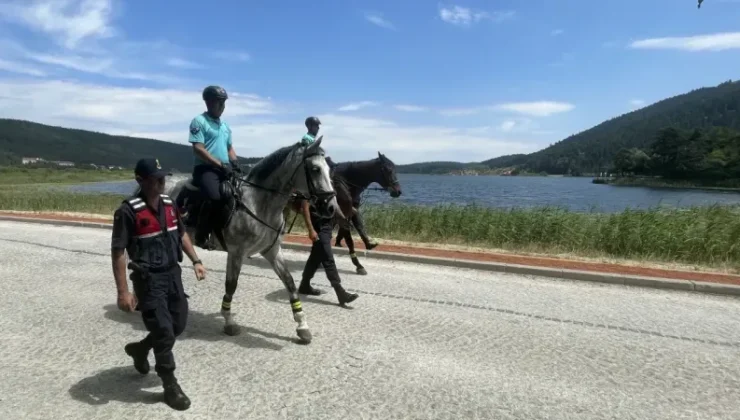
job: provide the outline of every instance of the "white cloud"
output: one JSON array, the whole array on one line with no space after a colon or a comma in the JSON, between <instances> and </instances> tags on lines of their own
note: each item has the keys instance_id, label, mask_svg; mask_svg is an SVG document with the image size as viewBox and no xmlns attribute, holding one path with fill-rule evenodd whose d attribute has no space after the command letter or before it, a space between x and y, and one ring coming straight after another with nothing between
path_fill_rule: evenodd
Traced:
<instances>
[{"instance_id":1,"label":"white cloud","mask_svg":"<svg viewBox=\"0 0 740 420\"><path fill-rule=\"evenodd\" d=\"M412 105L398 104L393 107L397 110L405 112L423 112L428 110L428 108L420 106Z\"/></svg>"},{"instance_id":2,"label":"white cloud","mask_svg":"<svg viewBox=\"0 0 740 420\"><path fill-rule=\"evenodd\" d=\"M644 107L646 104L646 102L644 100L640 99L633 99L629 101L630 108L634 110Z\"/></svg>"},{"instance_id":3,"label":"white cloud","mask_svg":"<svg viewBox=\"0 0 740 420\"><path fill-rule=\"evenodd\" d=\"M0 5L0 15L6 19L24 24L34 30L48 34L53 40L70 49L74 49L87 39L100 39L112 37L116 32L111 25L112 9L112 0L19 0L14 2Z\"/></svg>"},{"instance_id":4,"label":"white cloud","mask_svg":"<svg viewBox=\"0 0 740 420\"><path fill-rule=\"evenodd\" d=\"M4 60L0 58L0 70L15 73L28 75L41 77L46 76L46 73L38 69L24 65L24 64Z\"/></svg>"},{"instance_id":5,"label":"white cloud","mask_svg":"<svg viewBox=\"0 0 740 420\"><path fill-rule=\"evenodd\" d=\"M395 29L395 26L391 22L384 18L381 14L377 13L365 13L365 19L369 22L377 26L388 29Z\"/></svg>"},{"instance_id":6,"label":"white cloud","mask_svg":"<svg viewBox=\"0 0 740 420\"><path fill-rule=\"evenodd\" d=\"M573 110L575 106L569 103L550 101L539 101L535 102L528 102L508 103L495 106L499 110L503 110L510 111L533 116L548 116L559 113L567 112Z\"/></svg>"},{"instance_id":7,"label":"white cloud","mask_svg":"<svg viewBox=\"0 0 740 420\"><path fill-rule=\"evenodd\" d=\"M444 116L459 116L472 115L484 112L501 111L514 112L526 115L540 117L544 117L559 113L570 111L576 107L570 103L551 101L537 101L533 102L523 102L507 103L495 105L464 108L456 108L441 110L439 113Z\"/></svg>"},{"instance_id":8,"label":"white cloud","mask_svg":"<svg viewBox=\"0 0 740 420\"><path fill-rule=\"evenodd\" d=\"M201 69L205 66L193 62L178 58L169 58L166 63L170 66L175 68L188 69Z\"/></svg>"},{"instance_id":9,"label":"white cloud","mask_svg":"<svg viewBox=\"0 0 740 420\"><path fill-rule=\"evenodd\" d=\"M564 30L562 29L556 29L551 32L552 37L553 36L557 36L560 35L564 33Z\"/></svg>"},{"instance_id":10,"label":"white cloud","mask_svg":"<svg viewBox=\"0 0 740 420\"><path fill-rule=\"evenodd\" d=\"M225 60L245 62L250 60L252 58L248 53L240 51L224 50L226 51L214 51L210 53L212 57Z\"/></svg>"},{"instance_id":11,"label":"white cloud","mask_svg":"<svg viewBox=\"0 0 740 420\"><path fill-rule=\"evenodd\" d=\"M500 130L505 132L509 132L513 130L517 123L515 121L511 120L505 120L499 127Z\"/></svg>"},{"instance_id":12,"label":"white cloud","mask_svg":"<svg viewBox=\"0 0 740 420\"><path fill-rule=\"evenodd\" d=\"M362 102L351 103L343 106L338 109L338 111L343 112L357 111L364 108L378 106L379 104L373 101L360 101Z\"/></svg>"},{"instance_id":13,"label":"white cloud","mask_svg":"<svg viewBox=\"0 0 740 420\"><path fill-rule=\"evenodd\" d=\"M672 37L654 38L638 40L631 43L630 47L636 49L670 49L695 52L700 51L719 51L740 48L740 32L728 32L726 33L720 33L682 37Z\"/></svg>"},{"instance_id":14,"label":"white cloud","mask_svg":"<svg viewBox=\"0 0 740 420\"><path fill-rule=\"evenodd\" d=\"M70 82L19 79L0 81L0 114L7 118L26 119L52 125L59 125L115 134L146 137L186 144L188 124L193 117L204 110L199 90L132 88ZM430 160L452 160L475 161L503 154L531 152L543 146L524 139L500 138L485 131L432 125L403 125L387 120L349 116L341 114L319 114L327 152L337 161L344 160L369 159L381 151L399 164ZM290 123L279 117L280 107L269 99L231 91L224 118L233 129L235 147L241 156L263 156L281 146L297 141L305 131L301 118L291 118Z\"/></svg>"},{"instance_id":15,"label":"white cloud","mask_svg":"<svg viewBox=\"0 0 740 420\"><path fill-rule=\"evenodd\" d=\"M511 18L515 15L515 11L501 11L489 12L472 9L456 5L449 7L439 7L439 15L442 20L453 25L464 26L468 26L483 20L490 20L497 23L504 21Z\"/></svg>"}]
</instances>

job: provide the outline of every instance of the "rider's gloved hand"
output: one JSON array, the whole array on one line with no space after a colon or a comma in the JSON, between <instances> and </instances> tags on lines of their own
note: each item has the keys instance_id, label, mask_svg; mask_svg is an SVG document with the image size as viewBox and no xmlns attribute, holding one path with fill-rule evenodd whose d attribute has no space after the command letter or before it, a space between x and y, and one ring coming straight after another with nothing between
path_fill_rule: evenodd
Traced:
<instances>
[{"instance_id":1,"label":"rider's gloved hand","mask_svg":"<svg viewBox=\"0 0 740 420\"><path fill-rule=\"evenodd\" d=\"M242 170L240 166L239 165L238 161L234 160L231 160L230 163L231 167L233 172L242 173Z\"/></svg>"},{"instance_id":2,"label":"rider's gloved hand","mask_svg":"<svg viewBox=\"0 0 740 420\"><path fill-rule=\"evenodd\" d=\"M232 175L233 171L231 164L226 164L222 163L221 166L221 168L224 172L227 177L229 177Z\"/></svg>"}]
</instances>

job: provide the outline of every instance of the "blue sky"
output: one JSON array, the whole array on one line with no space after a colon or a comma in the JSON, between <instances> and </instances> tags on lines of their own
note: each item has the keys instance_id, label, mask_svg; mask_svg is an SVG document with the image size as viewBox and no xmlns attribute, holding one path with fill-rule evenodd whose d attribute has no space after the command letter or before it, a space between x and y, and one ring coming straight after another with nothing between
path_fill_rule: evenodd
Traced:
<instances>
[{"instance_id":1,"label":"blue sky","mask_svg":"<svg viewBox=\"0 0 740 420\"><path fill-rule=\"evenodd\" d=\"M478 161L506 154L532 152L606 120L670 96L739 77L740 63L740 0L706 0L698 10L695 0L455 0L451 2L370 0L290 1L222 0L206 3L187 0L0 0L0 115L58 125L186 143L190 119L204 109L199 92L208 84L222 84L231 95L223 118L232 126L237 152L243 156L261 156L301 138L305 116L319 115L327 151L336 161L370 159L380 150L397 163L437 160Z\"/></svg>"}]
</instances>

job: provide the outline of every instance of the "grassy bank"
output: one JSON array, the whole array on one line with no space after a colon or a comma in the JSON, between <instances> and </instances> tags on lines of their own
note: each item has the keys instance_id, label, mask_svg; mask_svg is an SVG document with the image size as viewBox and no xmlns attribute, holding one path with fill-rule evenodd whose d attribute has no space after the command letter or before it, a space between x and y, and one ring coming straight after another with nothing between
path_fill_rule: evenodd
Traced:
<instances>
[{"instance_id":1,"label":"grassy bank","mask_svg":"<svg viewBox=\"0 0 740 420\"><path fill-rule=\"evenodd\" d=\"M66 168L33 168L11 167L0 167L0 185L43 184L70 184L90 182L116 181L133 180L133 170L102 170Z\"/></svg>"},{"instance_id":2,"label":"grassy bank","mask_svg":"<svg viewBox=\"0 0 740 420\"><path fill-rule=\"evenodd\" d=\"M363 207L363 214L369 234L374 237L404 241L457 244L524 252L563 253L586 257L612 257L648 261L696 264L712 267L740 268L740 207L718 206L671 210L626 211L614 214L592 213L579 213L551 208L527 210L506 210L475 207L458 207L450 206L422 207L393 205ZM73 194L49 190L24 191L15 189L0 189L0 210L61 211L94 213L110 215L124 197L119 195ZM299 216L292 231L306 231Z\"/></svg>"},{"instance_id":3,"label":"grassy bank","mask_svg":"<svg viewBox=\"0 0 740 420\"><path fill-rule=\"evenodd\" d=\"M740 192L740 180L729 180L717 182L683 181L660 179L662 178L636 177L622 177L608 180L606 184L618 186L626 186L658 188L693 189L709 190L732 191L736 191Z\"/></svg>"}]
</instances>

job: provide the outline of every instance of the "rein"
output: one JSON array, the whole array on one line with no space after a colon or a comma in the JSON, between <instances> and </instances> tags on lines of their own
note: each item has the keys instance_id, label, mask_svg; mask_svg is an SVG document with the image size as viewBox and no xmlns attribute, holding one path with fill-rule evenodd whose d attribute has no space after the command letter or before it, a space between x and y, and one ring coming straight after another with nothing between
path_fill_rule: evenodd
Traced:
<instances>
[{"instance_id":1,"label":"rein","mask_svg":"<svg viewBox=\"0 0 740 420\"><path fill-rule=\"evenodd\" d=\"M293 192L287 193L260 185L248 180L248 174L240 176L232 175L230 181L234 189L233 194L236 195L241 189L242 185L246 184L248 186L270 192L274 194L285 196L290 196L295 195L311 202L315 205L317 200L325 196L332 196L335 192L324 193L320 194L316 192L316 189L310 176L309 171L306 165L306 159L316 155L316 154L308 155L304 149L303 156L300 165L296 167L292 175L288 184L291 191L295 177L300 166L303 166L309 195L298 192ZM286 223L284 218L279 228L277 229L271 226L254 213L241 199L237 199L237 204L241 205L247 214L265 226L277 233L271 245L267 249L271 249L276 243L283 231Z\"/></svg>"}]
</instances>

